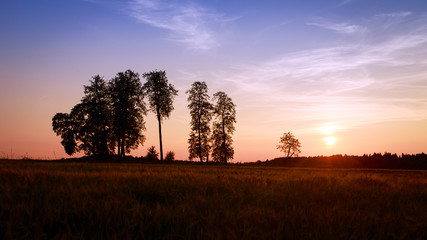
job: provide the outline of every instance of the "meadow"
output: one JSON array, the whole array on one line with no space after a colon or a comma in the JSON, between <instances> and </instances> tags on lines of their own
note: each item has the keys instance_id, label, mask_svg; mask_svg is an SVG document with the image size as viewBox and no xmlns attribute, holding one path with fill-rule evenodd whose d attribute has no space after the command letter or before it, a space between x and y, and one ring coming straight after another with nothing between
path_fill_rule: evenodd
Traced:
<instances>
[{"instance_id":1,"label":"meadow","mask_svg":"<svg viewBox=\"0 0 427 240\"><path fill-rule=\"evenodd\" d=\"M408 170L297 168L247 166L232 165L162 164L118 163L84 163L1 160L0 167L0 239L427 239L427 170Z\"/></svg>"}]
</instances>

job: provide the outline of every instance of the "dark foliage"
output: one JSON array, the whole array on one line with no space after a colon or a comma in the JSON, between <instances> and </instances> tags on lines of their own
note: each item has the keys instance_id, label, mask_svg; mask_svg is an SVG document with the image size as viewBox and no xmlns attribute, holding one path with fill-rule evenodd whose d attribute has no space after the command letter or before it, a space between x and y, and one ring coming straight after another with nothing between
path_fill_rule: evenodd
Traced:
<instances>
[{"instance_id":1,"label":"dark foliage","mask_svg":"<svg viewBox=\"0 0 427 240\"><path fill-rule=\"evenodd\" d=\"M159 160L159 153L156 151L154 146L152 146L148 148L146 157L144 158L149 161Z\"/></svg>"},{"instance_id":2,"label":"dark foliage","mask_svg":"<svg viewBox=\"0 0 427 240\"><path fill-rule=\"evenodd\" d=\"M54 116L52 120L53 131L63 139L61 142L67 154L71 155L82 150L88 155L105 156L113 152L114 146L111 142L111 111L109 101L108 89L105 81L99 75L95 75L92 79L89 86L84 86L84 90L85 96L82 98L80 103L73 107L70 114L64 113L59 113Z\"/></svg>"},{"instance_id":3,"label":"dark foliage","mask_svg":"<svg viewBox=\"0 0 427 240\"><path fill-rule=\"evenodd\" d=\"M210 122L212 118L213 110L213 105L209 102L210 98L208 94L208 88L206 82L193 82L191 89L187 90L186 93L189 94L187 101L189 102L188 107L190 109L191 121L191 130L190 137L188 141L189 145L189 158L190 160L194 158L199 157L201 163L205 158L207 162L211 147L209 143L210 133Z\"/></svg>"},{"instance_id":4,"label":"dark foliage","mask_svg":"<svg viewBox=\"0 0 427 240\"><path fill-rule=\"evenodd\" d=\"M175 153L173 151L169 151L166 153L165 160L166 162L170 162L175 160Z\"/></svg>"},{"instance_id":5,"label":"dark foliage","mask_svg":"<svg viewBox=\"0 0 427 240\"><path fill-rule=\"evenodd\" d=\"M144 101L144 94L141 82L140 81L139 74L129 70L125 72L119 72L116 77L110 81L111 102L113 114L112 121L113 134L118 146L118 155L124 157L125 153L129 153L131 149L135 149L139 144L143 144L145 137L142 133L145 128L145 123L143 117L146 113L146 109Z\"/></svg>"},{"instance_id":6,"label":"dark foliage","mask_svg":"<svg viewBox=\"0 0 427 240\"><path fill-rule=\"evenodd\" d=\"M228 96L223 92L218 92L214 94L213 100L216 101L214 108L214 115L215 119L213 123L212 146L212 154L213 160L217 162L221 162L227 164L228 159L233 159L234 151L232 144L232 135L235 129L234 124L236 121L236 112L235 108L236 106Z\"/></svg>"},{"instance_id":7,"label":"dark foliage","mask_svg":"<svg viewBox=\"0 0 427 240\"><path fill-rule=\"evenodd\" d=\"M74 128L74 124L70 115L71 114L63 113L58 113L53 117L52 122L53 130L56 134L61 136L62 140L61 143L64 147L65 151L68 155L72 155L73 154L78 150L77 148L77 144L75 136L76 132Z\"/></svg>"},{"instance_id":8,"label":"dark foliage","mask_svg":"<svg viewBox=\"0 0 427 240\"><path fill-rule=\"evenodd\" d=\"M122 157L132 149L136 147L145 140L141 130L145 129L143 116L146 112L143 97L142 85L139 79L139 75L128 69L125 73L121 72L107 84L99 75L94 76L91 81L89 86L84 86L84 96L79 104L75 105L69 114L65 113L58 113L53 117L52 122L53 131L62 138L62 144L67 154L71 155L82 150L88 155L103 158L113 153L116 146L118 150L118 156Z\"/></svg>"}]
</instances>

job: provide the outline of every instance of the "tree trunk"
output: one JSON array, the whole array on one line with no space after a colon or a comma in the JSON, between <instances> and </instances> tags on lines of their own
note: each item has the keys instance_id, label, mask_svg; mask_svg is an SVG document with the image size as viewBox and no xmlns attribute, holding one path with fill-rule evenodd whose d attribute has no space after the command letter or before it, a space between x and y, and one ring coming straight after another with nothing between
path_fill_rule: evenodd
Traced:
<instances>
[{"instance_id":1,"label":"tree trunk","mask_svg":"<svg viewBox=\"0 0 427 240\"><path fill-rule=\"evenodd\" d=\"M122 140L121 153L122 156L120 157L124 158L125 156L125 133L123 132Z\"/></svg>"},{"instance_id":2,"label":"tree trunk","mask_svg":"<svg viewBox=\"0 0 427 240\"><path fill-rule=\"evenodd\" d=\"M120 157L121 155L120 151L121 149L121 142L119 137L117 141L118 143L118 147L117 145L118 149L117 155Z\"/></svg>"},{"instance_id":3,"label":"tree trunk","mask_svg":"<svg viewBox=\"0 0 427 240\"><path fill-rule=\"evenodd\" d=\"M159 127L159 133L160 149L160 159L163 164L163 155L162 140L161 122L161 119L158 107L157 109L157 116Z\"/></svg>"},{"instance_id":4,"label":"tree trunk","mask_svg":"<svg viewBox=\"0 0 427 240\"><path fill-rule=\"evenodd\" d=\"M226 141L226 137L225 128L224 119L222 122L223 138L223 143L224 159L224 163L227 164L227 154Z\"/></svg>"},{"instance_id":5,"label":"tree trunk","mask_svg":"<svg viewBox=\"0 0 427 240\"><path fill-rule=\"evenodd\" d=\"M198 123L198 151L200 162L202 162L202 157L201 136L200 122L201 120L200 121L200 116L199 114Z\"/></svg>"}]
</instances>

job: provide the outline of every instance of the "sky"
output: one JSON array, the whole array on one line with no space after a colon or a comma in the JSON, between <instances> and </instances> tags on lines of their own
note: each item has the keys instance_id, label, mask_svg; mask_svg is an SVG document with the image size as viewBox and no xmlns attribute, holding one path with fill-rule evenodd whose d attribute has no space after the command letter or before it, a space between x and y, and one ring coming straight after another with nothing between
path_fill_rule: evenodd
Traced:
<instances>
[{"instance_id":1,"label":"sky","mask_svg":"<svg viewBox=\"0 0 427 240\"><path fill-rule=\"evenodd\" d=\"M163 121L164 151L175 151L177 159L187 159L190 121L186 91L194 81L206 81L211 95L218 91L224 91L236 105L237 119L236 130L233 136L235 153L233 162L245 162L270 159L284 155L276 147L284 133L291 132L301 141L301 156L310 156L340 154L359 155L377 152L412 153L427 152L427 0L367 0L235 1L111 0L4 0L0 9L0 157L51 159L68 157L60 143L61 138L52 131L52 117L59 112L67 112L83 98L83 85L88 85L92 76L98 74L109 80L119 72L131 69L141 74L156 69L166 71L169 80L180 92L174 103L175 109L168 120ZM130 153L135 156L145 156L147 148L153 145L158 149L158 129L154 114L150 113L146 116L146 143Z\"/></svg>"}]
</instances>

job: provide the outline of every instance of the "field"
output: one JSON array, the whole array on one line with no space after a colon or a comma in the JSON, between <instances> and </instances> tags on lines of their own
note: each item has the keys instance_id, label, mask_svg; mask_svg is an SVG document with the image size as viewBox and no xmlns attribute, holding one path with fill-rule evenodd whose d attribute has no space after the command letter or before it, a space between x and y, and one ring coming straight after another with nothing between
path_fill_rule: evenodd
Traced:
<instances>
[{"instance_id":1,"label":"field","mask_svg":"<svg viewBox=\"0 0 427 240\"><path fill-rule=\"evenodd\" d=\"M74 239L427 239L427 171L400 170L322 169L272 167L166 164L110 163L80 163L17 161L0 161L0 239L49 239L53 238Z\"/></svg>"}]
</instances>

